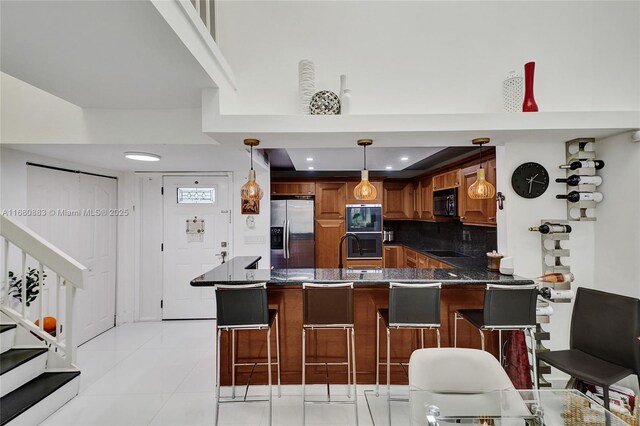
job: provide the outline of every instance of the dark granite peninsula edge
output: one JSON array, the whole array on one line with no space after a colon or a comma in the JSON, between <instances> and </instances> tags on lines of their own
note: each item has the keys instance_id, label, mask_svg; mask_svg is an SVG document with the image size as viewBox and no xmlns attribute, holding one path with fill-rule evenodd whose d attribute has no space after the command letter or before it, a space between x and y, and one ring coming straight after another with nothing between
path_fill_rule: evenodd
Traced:
<instances>
[{"instance_id":1,"label":"dark granite peninsula edge","mask_svg":"<svg viewBox=\"0 0 640 426\"><path fill-rule=\"evenodd\" d=\"M360 270L338 269L248 269L255 267L260 257L236 257L191 281L191 286L213 286L217 284L243 284L257 282L266 282L269 286L286 285L299 285L305 282L352 282L356 285L387 285L391 282L422 283L442 282L443 285L481 285L490 284L513 285L522 285L533 284L532 280L517 276L508 276L481 268L435 269L401 268L386 268L364 272Z\"/></svg>"},{"instance_id":2,"label":"dark granite peninsula edge","mask_svg":"<svg viewBox=\"0 0 640 426\"><path fill-rule=\"evenodd\" d=\"M281 356L281 379L283 384L301 384L301 373L303 282L354 282L354 316L356 347L357 384L375 384L376 358L376 326L378 309L388 308L389 292L388 283L392 281L423 283L442 282L440 309L441 313L441 347L453 347L454 328L453 323L455 310L482 308L486 283L517 285L530 284L534 282L520 277L509 277L482 269L386 269L364 274L335 269L298 269L286 271L280 270L244 269L248 266L255 267L259 257L237 257L194 279L190 285L198 287L212 287L218 284L240 284L267 282L268 303L270 308L278 309ZM308 332L307 354L318 362L339 362L346 354L344 331L330 330ZM238 362L250 363L266 358L265 331L243 331L236 332L235 345ZM413 330L393 330L391 334L393 359L407 362L412 351L421 347L420 333ZM348 382L344 370L313 366L306 369L306 382L310 384L344 384ZM220 347L220 378L222 385L231 385L231 342L228 333L222 333ZM236 383L267 384L266 368L253 368L249 366L237 368ZM458 347L480 348L480 334L465 321L460 321L458 327ZM408 384L406 369L393 366L391 373L391 384ZM498 333L485 332L487 350L498 355ZM424 331L424 347L436 347L435 331ZM386 381L386 373L381 369L382 382ZM272 348L275 348L275 333L272 333ZM385 341L385 332L381 331L381 343ZM385 354L384 342L379 353ZM275 384L275 366L273 379Z\"/></svg>"}]
</instances>

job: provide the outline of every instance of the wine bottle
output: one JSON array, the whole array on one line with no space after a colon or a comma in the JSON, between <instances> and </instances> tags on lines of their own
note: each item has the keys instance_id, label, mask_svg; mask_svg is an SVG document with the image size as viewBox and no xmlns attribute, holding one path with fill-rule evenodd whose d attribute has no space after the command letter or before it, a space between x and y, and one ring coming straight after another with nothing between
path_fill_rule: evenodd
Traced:
<instances>
[{"instance_id":1,"label":"wine bottle","mask_svg":"<svg viewBox=\"0 0 640 426\"><path fill-rule=\"evenodd\" d=\"M536 316L549 316L553 314L553 308L550 306L537 306L536 309Z\"/></svg>"},{"instance_id":2,"label":"wine bottle","mask_svg":"<svg viewBox=\"0 0 640 426\"><path fill-rule=\"evenodd\" d=\"M588 185L592 185L599 186L602 182L602 178L599 176L586 176L572 175L567 178L560 178L556 179L556 182L561 183L565 183L569 186Z\"/></svg>"},{"instance_id":3,"label":"wine bottle","mask_svg":"<svg viewBox=\"0 0 640 426\"><path fill-rule=\"evenodd\" d=\"M548 287L543 287L537 292L544 298L550 300L568 299L572 299L576 296L573 290L555 290Z\"/></svg>"},{"instance_id":4,"label":"wine bottle","mask_svg":"<svg viewBox=\"0 0 640 426\"><path fill-rule=\"evenodd\" d=\"M555 224L547 222L537 227L528 227L529 231L537 231L543 234L560 233L569 233L573 230L570 225Z\"/></svg>"},{"instance_id":5,"label":"wine bottle","mask_svg":"<svg viewBox=\"0 0 640 426\"><path fill-rule=\"evenodd\" d=\"M572 191L565 195L564 194L556 195L556 199L566 199L571 202L588 201L601 202L603 199L603 194L599 192L584 192Z\"/></svg>"},{"instance_id":6,"label":"wine bottle","mask_svg":"<svg viewBox=\"0 0 640 426\"><path fill-rule=\"evenodd\" d=\"M556 283L573 282L575 278L572 273L550 273L543 275L536 278L535 281L540 282L552 283Z\"/></svg>"},{"instance_id":7,"label":"wine bottle","mask_svg":"<svg viewBox=\"0 0 640 426\"><path fill-rule=\"evenodd\" d=\"M568 169L575 170L581 168L594 168L598 170L604 168L604 161L600 160L578 160L578 161L571 162L571 164L558 166L562 169Z\"/></svg>"}]
</instances>

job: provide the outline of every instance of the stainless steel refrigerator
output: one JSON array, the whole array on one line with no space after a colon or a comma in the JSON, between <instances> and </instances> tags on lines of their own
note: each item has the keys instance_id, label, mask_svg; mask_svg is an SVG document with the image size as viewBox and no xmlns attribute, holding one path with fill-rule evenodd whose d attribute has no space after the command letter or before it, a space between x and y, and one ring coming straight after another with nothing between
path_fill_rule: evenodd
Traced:
<instances>
[{"instance_id":1,"label":"stainless steel refrigerator","mask_svg":"<svg viewBox=\"0 0 640 426\"><path fill-rule=\"evenodd\" d=\"M285 200L271 200L271 267L279 269L302 268L314 268L315 262L314 211L314 201L310 199L289 199Z\"/></svg>"}]
</instances>

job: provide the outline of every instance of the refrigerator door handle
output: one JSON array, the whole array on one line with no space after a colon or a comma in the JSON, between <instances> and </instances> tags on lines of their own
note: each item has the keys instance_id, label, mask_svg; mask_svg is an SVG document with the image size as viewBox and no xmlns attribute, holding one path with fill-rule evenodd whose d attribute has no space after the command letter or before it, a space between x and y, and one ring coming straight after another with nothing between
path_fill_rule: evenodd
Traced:
<instances>
[{"instance_id":1,"label":"refrigerator door handle","mask_svg":"<svg viewBox=\"0 0 640 426\"><path fill-rule=\"evenodd\" d=\"M285 258L288 259L290 258L290 221L286 219L285 224L285 231L284 229L285 235Z\"/></svg>"}]
</instances>

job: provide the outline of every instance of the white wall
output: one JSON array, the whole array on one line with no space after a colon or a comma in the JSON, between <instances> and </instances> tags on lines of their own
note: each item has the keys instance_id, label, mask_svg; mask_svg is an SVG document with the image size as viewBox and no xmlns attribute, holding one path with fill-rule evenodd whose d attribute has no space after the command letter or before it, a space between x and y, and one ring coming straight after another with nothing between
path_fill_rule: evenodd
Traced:
<instances>
[{"instance_id":1,"label":"white wall","mask_svg":"<svg viewBox=\"0 0 640 426\"><path fill-rule=\"evenodd\" d=\"M224 113L263 114L297 114L297 64L300 59L312 59L316 65L316 89L339 90L339 74L346 74L352 93L352 110L354 114L502 112L502 82L512 68L522 74L524 62L536 61L535 97L541 111L636 110L640 108L640 2L557 1L551 2L527 1L421 1L219 1L219 45L234 71L239 86L236 110L227 109Z\"/></svg>"},{"instance_id":2,"label":"white wall","mask_svg":"<svg viewBox=\"0 0 640 426\"><path fill-rule=\"evenodd\" d=\"M640 143L631 141L631 132L598 141L596 146L599 159L605 160L605 167L598 172L603 179L603 183L599 188L604 195L604 199L596 208L595 213L598 219L595 223L595 289L640 298L640 191L638 187L640 183ZM621 381L622 385L638 390L638 380L633 376Z\"/></svg>"},{"instance_id":3,"label":"white wall","mask_svg":"<svg viewBox=\"0 0 640 426\"><path fill-rule=\"evenodd\" d=\"M162 216L163 208L163 199L161 195L162 176L172 173L136 173L138 220L137 225L140 229L139 238L136 242L136 257L139 258L136 274L138 285L135 290L136 321L150 321L163 319L159 304L162 297L162 272L163 256L159 249L162 242L163 226ZM239 196L241 187L247 180L247 168L231 170L232 184L230 190L232 221L229 252L231 256L262 256L259 268L269 268L270 264L270 187L269 172L261 168L256 168L256 179L265 192L261 204L260 214L252 215L255 220L255 229L249 229L246 225L247 216L241 214ZM262 238L261 242L252 242L252 238Z\"/></svg>"},{"instance_id":4,"label":"white wall","mask_svg":"<svg viewBox=\"0 0 640 426\"><path fill-rule=\"evenodd\" d=\"M7 144L30 143L54 143L71 144L75 143L116 144L217 144L214 140L202 133L200 109L173 109L141 110L81 108L4 73L0 73L1 113L0 141Z\"/></svg>"},{"instance_id":5,"label":"white wall","mask_svg":"<svg viewBox=\"0 0 640 426\"><path fill-rule=\"evenodd\" d=\"M118 177L118 208L131 208L132 173L118 172L104 168L90 167L70 161L65 161L16 150L0 147L0 209L24 209L28 208L27 199L27 162L84 171ZM133 248L132 229L135 217L131 216L119 216L117 224L117 262L116 299L116 320L118 324L132 321L134 304L131 295L134 283L134 272L130 254ZM27 225L26 217L16 216L13 218Z\"/></svg>"},{"instance_id":6,"label":"white wall","mask_svg":"<svg viewBox=\"0 0 640 426\"><path fill-rule=\"evenodd\" d=\"M555 183L555 179L567 175L557 167L565 162L565 141L541 141L535 144L508 143L497 151L498 171L497 191L502 191L506 198L504 203L505 209L498 212L498 251L514 258L515 274L531 278L543 274L541 254L541 237L539 233L528 231L528 227L539 225L541 219L566 220L566 201L556 199L554 195L564 193L566 185ZM568 262L575 277L574 289L580 286L594 288L594 222L571 222L573 230L567 246L570 250L570 257ZM549 173L551 182L548 189L541 197L533 199L525 199L516 194L511 185L511 176L516 167L523 163L531 161L536 162L544 166ZM554 311L549 324L544 324L542 328L551 333L551 340L543 343L545 347L554 350L567 349L569 344L569 329L573 303L551 303ZM563 380L566 376L554 370L547 378Z\"/></svg>"},{"instance_id":7,"label":"white wall","mask_svg":"<svg viewBox=\"0 0 640 426\"><path fill-rule=\"evenodd\" d=\"M605 166L599 173L603 180L600 190L604 195L604 199L594 211L598 219L595 225L595 256L597 263L595 270L595 289L640 298L640 143L631 141L631 133L625 133L596 142L598 158L605 161Z\"/></svg>"}]
</instances>

